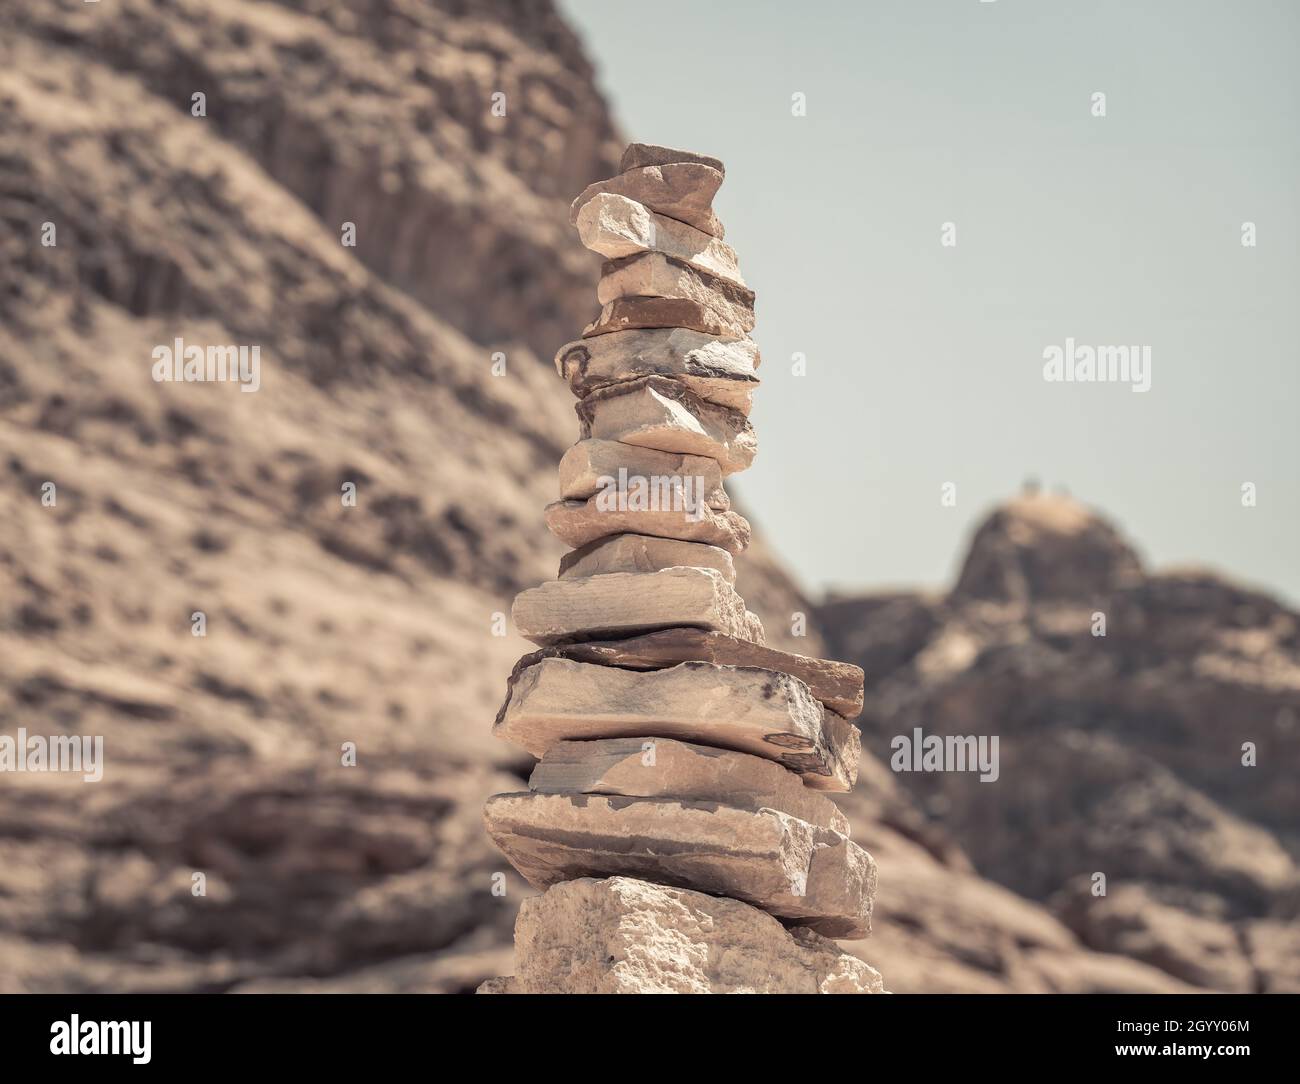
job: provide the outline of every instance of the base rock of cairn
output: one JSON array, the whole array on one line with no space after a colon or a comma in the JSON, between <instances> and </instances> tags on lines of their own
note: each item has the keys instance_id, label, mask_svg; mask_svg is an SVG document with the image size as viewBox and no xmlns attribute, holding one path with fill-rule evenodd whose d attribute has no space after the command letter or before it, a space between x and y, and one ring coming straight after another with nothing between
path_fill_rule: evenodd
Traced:
<instances>
[{"instance_id":1,"label":"base rock of cairn","mask_svg":"<svg viewBox=\"0 0 1300 1084\"><path fill-rule=\"evenodd\" d=\"M541 648L517 663L493 732L540 757L525 792L494 795L484 808L486 830L515 868L542 893L521 903L515 930L516 974L483 983L483 993L619 993L686 992L880 993L881 975L827 938L868 935L877 875L874 859L850 838L850 824L825 793L849 791L857 776L863 672L855 666L766 648L761 622L735 590L735 563L750 542L749 523L731 510L723 479L751 465L758 446L749 415L761 357L751 338L755 302L711 204L726 172L718 159L652 145L631 144L616 177L589 186L573 203L571 218L584 245L604 256L595 320L556 355L556 369L577 397L578 440L560 462L558 497L544 512L549 529L571 548L553 580L519 594L511 611L517 630Z\"/></svg>"},{"instance_id":2,"label":"base rock of cairn","mask_svg":"<svg viewBox=\"0 0 1300 1084\"><path fill-rule=\"evenodd\" d=\"M787 928L760 909L731 899L624 877L567 880L522 903L516 925L516 975L483 983L480 993L882 993L881 975L863 961L840 951L834 942L802 927Z\"/></svg>"}]
</instances>

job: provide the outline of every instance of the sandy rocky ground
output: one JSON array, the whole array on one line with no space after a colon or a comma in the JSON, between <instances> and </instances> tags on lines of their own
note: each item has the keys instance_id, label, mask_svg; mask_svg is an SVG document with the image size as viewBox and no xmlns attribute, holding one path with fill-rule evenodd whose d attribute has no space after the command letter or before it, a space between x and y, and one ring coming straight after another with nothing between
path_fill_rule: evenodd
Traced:
<instances>
[{"instance_id":1,"label":"sandy rocky ground","mask_svg":"<svg viewBox=\"0 0 1300 1084\"><path fill-rule=\"evenodd\" d=\"M539 518L574 426L569 392L550 370L549 354L591 318L596 264L571 238L567 201L589 181L612 174L622 144L580 44L547 1L311 0L2 3L0 21L0 733L103 734L108 762L102 783L30 774L0 776L0 991L472 990L486 976L510 973L510 927L526 886L510 872L506 897L491 895L492 874L509 869L481 831L482 799L519 786L531 762L488 736L511 664L529 645L491 630L517 590L552 576L561 550ZM878 935L855 948L899 991L1300 990L1295 772L1300 734L1298 617L1272 601L1204 575L1148 576L1113 530L1068 502L1043 499L1010 504L985 525L951 594L831 600L815 611L821 632L782 646L853 659L868 670L864 778L844 805L881 869ZM996 718L1008 786L889 772L889 737L911 727L985 733ZM153 383L150 351L174 340L262 346L262 389ZM739 589L773 632L812 607L760 540L744 558ZM1268 754L1249 776L1233 752L1248 737ZM1085 879L1094 868L1109 871L1110 895L1093 901ZM1086 634L1093 609L1112 613L1104 642ZM488 115L492 92L507 93L507 118ZM341 743L357 742L358 766L340 765ZM356 482L358 507L342 508L339 487ZM189 115L194 91L207 94L207 117ZM340 244L342 222L356 223L358 247ZM193 611L207 614L207 637L190 635ZM506 353L508 376L489 375L495 351ZM56 224L57 246L39 244L43 222ZM193 872L206 873L207 896L190 894Z\"/></svg>"}]
</instances>

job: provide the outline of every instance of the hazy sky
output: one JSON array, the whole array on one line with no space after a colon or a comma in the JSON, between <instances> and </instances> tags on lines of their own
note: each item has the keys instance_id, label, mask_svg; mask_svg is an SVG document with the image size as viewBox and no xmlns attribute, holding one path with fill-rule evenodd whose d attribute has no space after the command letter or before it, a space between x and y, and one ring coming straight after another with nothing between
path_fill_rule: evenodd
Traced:
<instances>
[{"instance_id":1,"label":"hazy sky","mask_svg":"<svg viewBox=\"0 0 1300 1084\"><path fill-rule=\"evenodd\" d=\"M948 584L974 524L1030 476L1070 492L1118 521L1150 565L1205 564L1300 600L1300 3L1212 0L863 0L841 3L561 0L598 65L600 80L628 137L698 150L724 159L728 176L715 204L758 299L755 336L764 356L753 418L761 446L755 465L730 486L809 588ZM1044 350L1070 337L1083 346L1150 346L1151 387L1044 380ZM1257 247L1242 246L1242 223L1256 223ZM1242 483L1255 483L1257 506L1242 507ZM956 483L956 507L941 506L942 485ZM956 247L941 245L943 223L955 223ZM791 374L794 353L807 356L807 376ZM806 95L806 116L792 116L793 94ZM1105 117L1094 116L1094 92L1105 93Z\"/></svg>"}]
</instances>

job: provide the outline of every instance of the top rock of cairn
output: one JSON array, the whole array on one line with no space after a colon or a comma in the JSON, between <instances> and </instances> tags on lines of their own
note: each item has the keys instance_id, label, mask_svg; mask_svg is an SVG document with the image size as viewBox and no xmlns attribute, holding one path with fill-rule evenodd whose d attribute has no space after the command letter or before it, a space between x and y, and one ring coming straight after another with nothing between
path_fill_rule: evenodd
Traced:
<instances>
[{"instance_id":1,"label":"top rock of cairn","mask_svg":"<svg viewBox=\"0 0 1300 1084\"><path fill-rule=\"evenodd\" d=\"M556 368L578 398L579 439L560 462L559 498L544 510L548 527L573 549L562 561L556 579L517 596L512 615L520 633L543 647L517 663L493 731L542 758L526 792L493 796L484 812L488 831L519 872L546 895L522 907L516 929L517 977L487 983L484 990L533 992L766 991L879 992L881 976L825 939L867 935L877 873L871 855L849 839L849 824L822 792L849 790L856 780L863 673L857 667L766 648L761 623L735 591L735 562L750 542L750 525L731 508L722 480L752 463L758 444L748 417L761 356L751 338L755 300L711 205L726 173L717 158L646 144L631 144L615 177L589 185L573 203L571 217L585 246L604 255L596 320L556 354ZM755 966L736 969L718 962L742 956Z\"/></svg>"}]
</instances>

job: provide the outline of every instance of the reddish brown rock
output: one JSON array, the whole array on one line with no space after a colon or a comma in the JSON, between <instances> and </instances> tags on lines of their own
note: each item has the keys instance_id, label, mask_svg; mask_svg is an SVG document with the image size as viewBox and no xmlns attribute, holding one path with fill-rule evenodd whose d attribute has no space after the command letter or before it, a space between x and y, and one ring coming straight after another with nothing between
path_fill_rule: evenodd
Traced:
<instances>
[{"instance_id":1,"label":"reddish brown rock","mask_svg":"<svg viewBox=\"0 0 1300 1084\"><path fill-rule=\"evenodd\" d=\"M670 628L653 633L621 640L598 640L551 649L557 654L579 661L639 670L663 669L689 660L735 666L756 666L789 674L805 683L815 698L842 717L853 719L863 707L863 671L852 664L814 658L772 649L737 637L696 628ZM542 653L536 653L520 661L540 658Z\"/></svg>"},{"instance_id":2,"label":"reddish brown rock","mask_svg":"<svg viewBox=\"0 0 1300 1084\"><path fill-rule=\"evenodd\" d=\"M694 511L651 508L618 508L616 503L597 495L585 501L558 501L547 505L544 513L548 529L568 545L577 548L607 536L631 532L716 546L734 554L742 553L750 541L751 531L748 521L735 512L715 512L703 503L694 506Z\"/></svg>"},{"instance_id":3,"label":"reddish brown rock","mask_svg":"<svg viewBox=\"0 0 1300 1084\"><path fill-rule=\"evenodd\" d=\"M698 163L716 170L725 176L725 165L721 160L715 157L657 145L642 143L630 143L623 152L619 167L624 172L633 169L656 165L664 165L672 163Z\"/></svg>"},{"instance_id":4,"label":"reddish brown rock","mask_svg":"<svg viewBox=\"0 0 1300 1084\"><path fill-rule=\"evenodd\" d=\"M770 760L749 754L665 738L630 737L559 742L549 747L529 779L529 790L539 793L581 793L718 802L753 812L768 807L848 837L851 833L848 820L831 799L804 785L798 776Z\"/></svg>"},{"instance_id":5,"label":"reddish brown rock","mask_svg":"<svg viewBox=\"0 0 1300 1084\"><path fill-rule=\"evenodd\" d=\"M749 467L757 451L757 440L753 427L743 414L702 400L677 381L660 377L647 377L597 390L575 405L583 439L593 437L672 452L704 456L718 461L724 477Z\"/></svg>"},{"instance_id":6,"label":"reddish brown rock","mask_svg":"<svg viewBox=\"0 0 1300 1084\"><path fill-rule=\"evenodd\" d=\"M564 499L584 501L624 479L631 486L638 477L657 487L663 485L665 479L692 479L691 486L705 493L704 502L715 511L730 510L730 500L723 488L721 471L717 461L709 457L669 452L608 440L584 439L570 447L562 458L559 467L560 496Z\"/></svg>"},{"instance_id":7,"label":"reddish brown rock","mask_svg":"<svg viewBox=\"0 0 1300 1084\"><path fill-rule=\"evenodd\" d=\"M540 645L639 634L684 623L762 642L762 625L746 610L744 601L721 573L709 568L673 567L650 573L611 573L584 578L547 581L516 596L512 608L513 623L522 636Z\"/></svg>"},{"instance_id":8,"label":"reddish brown rock","mask_svg":"<svg viewBox=\"0 0 1300 1084\"><path fill-rule=\"evenodd\" d=\"M557 372L566 379L575 395L581 398L602 387L651 375L676 378L701 399L749 414L759 379L755 372L761 360L755 343L749 338L721 338L685 328L659 328L612 332L568 343L555 354Z\"/></svg>"},{"instance_id":9,"label":"reddish brown rock","mask_svg":"<svg viewBox=\"0 0 1300 1084\"><path fill-rule=\"evenodd\" d=\"M576 223L580 208L597 194L606 193L620 195L640 203L656 213L688 224L704 232L720 238L724 235L723 227L711 209L712 200L723 180L722 171L700 162L666 162L628 169L609 179L589 185L574 201L570 210L570 221Z\"/></svg>"},{"instance_id":10,"label":"reddish brown rock","mask_svg":"<svg viewBox=\"0 0 1300 1084\"><path fill-rule=\"evenodd\" d=\"M581 877L630 876L738 899L829 937L865 937L870 933L872 904L878 875L871 855L840 834L770 809L751 811L713 802L582 794L497 794L487 801L483 816L489 835L523 877L538 888Z\"/></svg>"},{"instance_id":11,"label":"reddish brown rock","mask_svg":"<svg viewBox=\"0 0 1300 1084\"><path fill-rule=\"evenodd\" d=\"M750 753L777 762L802 777L806 785L818 790L847 791L856 779L861 740L856 728L820 704L801 681L785 674L754 667L732 667L693 662L662 670L643 672L577 662L550 655L531 665L515 667L506 701L497 716L493 732L541 757L557 741L620 737L666 737ZM615 577L594 577L588 584Z\"/></svg>"},{"instance_id":12,"label":"reddish brown rock","mask_svg":"<svg viewBox=\"0 0 1300 1084\"><path fill-rule=\"evenodd\" d=\"M612 260L642 252L656 251L686 262L692 266L740 285L745 285L734 250L722 240L686 224L653 212L640 203L610 193L601 193L590 199L579 211L576 223L583 245Z\"/></svg>"},{"instance_id":13,"label":"reddish brown rock","mask_svg":"<svg viewBox=\"0 0 1300 1084\"><path fill-rule=\"evenodd\" d=\"M737 317L724 299L704 300L650 296L618 297L605 304L594 320L584 328L583 335L589 337L633 329L685 328L716 336L741 337L748 333L754 325L752 312Z\"/></svg>"},{"instance_id":14,"label":"reddish brown rock","mask_svg":"<svg viewBox=\"0 0 1300 1084\"><path fill-rule=\"evenodd\" d=\"M561 560L557 578L567 579L612 573L639 573L654 572L671 567L713 568L734 585L736 573L731 554L717 546L639 534L625 533L599 539L567 554Z\"/></svg>"},{"instance_id":15,"label":"reddish brown rock","mask_svg":"<svg viewBox=\"0 0 1300 1084\"><path fill-rule=\"evenodd\" d=\"M650 252L605 262L596 296L611 316L598 318L596 325L607 325L623 310L627 319L656 319L678 313L687 314L692 310L651 304L649 299L689 301L699 304L696 323L652 324L647 326L682 326L719 337L741 339L754 327L754 292L657 252ZM629 303L620 308L620 299Z\"/></svg>"}]
</instances>

